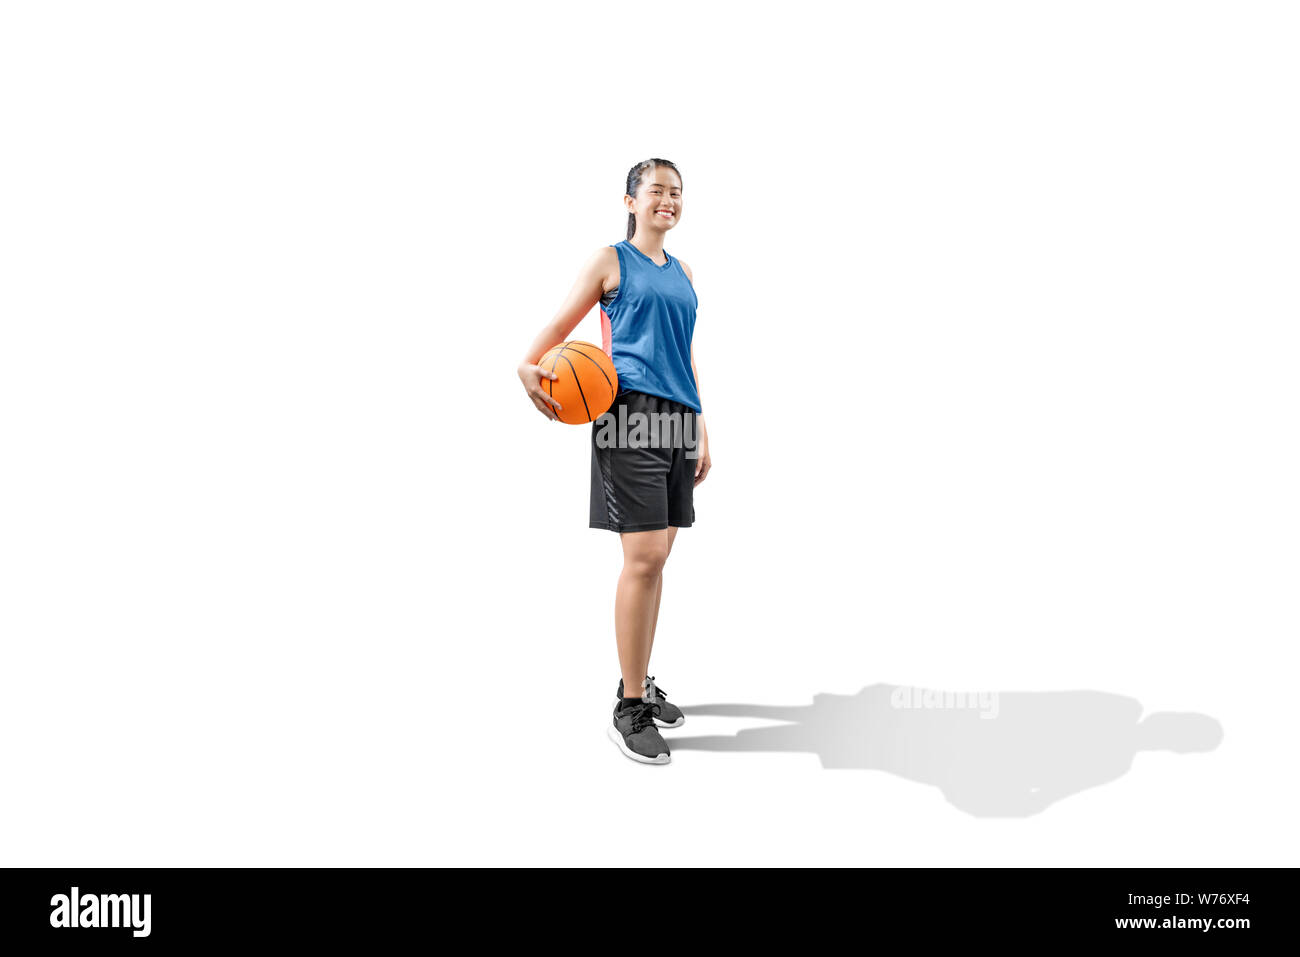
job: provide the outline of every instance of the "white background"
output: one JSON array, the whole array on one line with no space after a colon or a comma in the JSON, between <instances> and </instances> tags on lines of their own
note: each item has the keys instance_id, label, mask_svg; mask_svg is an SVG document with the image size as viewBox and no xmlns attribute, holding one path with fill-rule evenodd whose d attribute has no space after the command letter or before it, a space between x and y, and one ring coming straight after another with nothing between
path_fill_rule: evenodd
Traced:
<instances>
[{"instance_id":1,"label":"white background","mask_svg":"<svg viewBox=\"0 0 1300 957\"><path fill-rule=\"evenodd\" d=\"M1288 3L476 3L8 3L0 20L0 237L3 661L0 707L0 856L8 866L483 864L1294 865L1297 506L1297 23ZM1122 754L1126 731L1092 726L1086 707L1040 722L1020 768L941 760L967 745L890 729L888 767L826 768L816 753L677 749L667 768L628 762L604 735L618 672L612 625L618 536L587 527L589 429L547 422L525 397L514 367L595 249L624 238L626 171L652 155L679 165L685 208L665 247L691 265L700 302L695 346L714 467L670 558L651 672L689 715L669 743L771 723L696 712L703 704L798 705L875 686L1122 696L1140 711L1201 714L1223 732L1210 752ZM995 798L1027 783L1061 792L1024 810ZM849 711L828 735L883 743ZM1090 768L1114 746L1120 773L1093 782ZM980 811L951 798L965 789L996 796ZM905 770L925 756L947 788ZM600 342L595 309L571 337Z\"/></svg>"}]
</instances>

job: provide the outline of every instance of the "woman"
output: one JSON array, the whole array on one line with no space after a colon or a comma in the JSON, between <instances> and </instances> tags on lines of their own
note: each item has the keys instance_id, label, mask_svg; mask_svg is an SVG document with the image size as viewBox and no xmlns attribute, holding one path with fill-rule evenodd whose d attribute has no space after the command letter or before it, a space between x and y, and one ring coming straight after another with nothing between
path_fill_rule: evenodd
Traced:
<instances>
[{"instance_id":1,"label":"woman","mask_svg":"<svg viewBox=\"0 0 1300 957\"><path fill-rule=\"evenodd\" d=\"M590 527L619 532L624 561L615 599L615 628L621 672L609 736L626 756L642 763L669 764L671 752L657 729L684 724L684 716L647 674L662 590L662 571L679 529L694 522L693 490L708 474L710 463L692 346L697 301L690 267L664 251L664 235L679 223L683 209L681 176L670 161L650 158L629 171L624 201L629 215L626 241L600 249L588 260L560 311L535 339L517 372L536 408L552 420L560 406L542 387L540 379L557 377L535 363L550 348L562 342L597 302L601 304L603 346L618 373L619 392L611 409L592 424ZM661 412L678 418L677 440L652 447L633 441L610 445L611 424L619 421L621 408L627 421L639 413L653 421Z\"/></svg>"}]
</instances>

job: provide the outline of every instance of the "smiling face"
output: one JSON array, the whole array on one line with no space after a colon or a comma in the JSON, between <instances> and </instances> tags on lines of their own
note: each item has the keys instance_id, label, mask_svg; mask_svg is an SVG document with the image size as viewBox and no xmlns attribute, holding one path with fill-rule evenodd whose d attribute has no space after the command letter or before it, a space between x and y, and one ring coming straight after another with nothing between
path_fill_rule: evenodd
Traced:
<instances>
[{"instance_id":1,"label":"smiling face","mask_svg":"<svg viewBox=\"0 0 1300 957\"><path fill-rule=\"evenodd\" d=\"M665 232L677 224L682 214L682 195L681 182L674 169L663 167L657 167L645 173L636 197L625 196L625 204L628 210L636 216L637 233L654 231ZM672 215L664 215L665 211Z\"/></svg>"}]
</instances>

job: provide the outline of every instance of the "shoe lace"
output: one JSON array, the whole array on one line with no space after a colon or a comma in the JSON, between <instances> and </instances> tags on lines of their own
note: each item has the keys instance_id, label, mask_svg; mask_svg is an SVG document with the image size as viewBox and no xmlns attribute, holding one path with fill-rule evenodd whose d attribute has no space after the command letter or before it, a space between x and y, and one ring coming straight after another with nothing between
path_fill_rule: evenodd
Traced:
<instances>
[{"instance_id":1,"label":"shoe lace","mask_svg":"<svg viewBox=\"0 0 1300 957\"><path fill-rule=\"evenodd\" d=\"M647 676L644 683L645 687L644 698L653 701L660 699L667 700L668 696L660 689L656 686L654 676Z\"/></svg>"},{"instance_id":2,"label":"shoe lace","mask_svg":"<svg viewBox=\"0 0 1300 957\"><path fill-rule=\"evenodd\" d=\"M654 716L657 710L655 706L649 703L642 703L628 709L631 716L630 733L635 733L654 726Z\"/></svg>"}]
</instances>

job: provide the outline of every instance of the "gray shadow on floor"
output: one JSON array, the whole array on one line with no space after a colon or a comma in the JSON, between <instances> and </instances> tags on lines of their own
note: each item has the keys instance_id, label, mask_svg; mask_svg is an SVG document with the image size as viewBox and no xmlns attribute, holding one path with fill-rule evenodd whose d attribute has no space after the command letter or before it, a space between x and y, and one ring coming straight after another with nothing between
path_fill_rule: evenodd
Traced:
<instances>
[{"instance_id":1,"label":"gray shadow on floor","mask_svg":"<svg viewBox=\"0 0 1300 957\"><path fill-rule=\"evenodd\" d=\"M706 715L763 718L788 723L741 730L733 735L666 737L672 750L816 753L824 768L877 770L938 787L952 805L976 817L1028 817L1069 796L1118 779L1129 770L1138 751L1207 752L1219 747L1224 731L1218 720L1200 713L1157 712L1143 716L1143 706L1133 698L1098 691L957 693L876 683L853 695L816 694L810 706L771 706L751 704L710 704L682 707L687 718Z\"/></svg>"}]
</instances>

